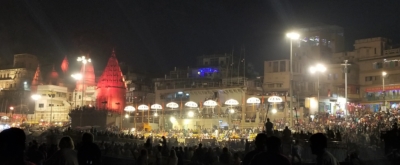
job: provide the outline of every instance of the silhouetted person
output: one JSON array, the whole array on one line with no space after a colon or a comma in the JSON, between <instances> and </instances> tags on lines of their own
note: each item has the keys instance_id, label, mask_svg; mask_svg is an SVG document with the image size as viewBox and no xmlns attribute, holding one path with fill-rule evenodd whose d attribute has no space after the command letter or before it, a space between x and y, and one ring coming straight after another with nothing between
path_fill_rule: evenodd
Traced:
<instances>
[{"instance_id":1,"label":"silhouetted person","mask_svg":"<svg viewBox=\"0 0 400 165\"><path fill-rule=\"evenodd\" d=\"M296 157L301 165L302 159L301 161L300 150L301 148L298 140L295 140L295 141L292 147L292 163L294 163L294 160Z\"/></svg>"},{"instance_id":2,"label":"silhouetted person","mask_svg":"<svg viewBox=\"0 0 400 165\"><path fill-rule=\"evenodd\" d=\"M267 165L289 165L291 164L288 158L284 156L280 153L281 141L278 137L272 136L267 139L267 144L266 142L267 148L267 152L263 152L257 155L251 160L250 165L258 165L262 164Z\"/></svg>"},{"instance_id":3,"label":"silhouetted person","mask_svg":"<svg viewBox=\"0 0 400 165\"><path fill-rule=\"evenodd\" d=\"M242 163L244 164L242 165L249 165L251 160L252 160L254 156L258 154L266 151L266 144L267 138L266 134L260 133L262 134L258 134L255 139L255 146L256 148L252 151L248 152L245 156Z\"/></svg>"},{"instance_id":4,"label":"silhouetted person","mask_svg":"<svg viewBox=\"0 0 400 165\"><path fill-rule=\"evenodd\" d=\"M23 130L18 128L11 128L9 129L3 130L0 134L0 165L34 165L34 164L25 160L24 155L26 136Z\"/></svg>"},{"instance_id":5,"label":"silhouetted person","mask_svg":"<svg viewBox=\"0 0 400 165\"><path fill-rule=\"evenodd\" d=\"M392 127L392 130L397 131L398 129L398 127L397 122L395 122Z\"/></svg>"},{"instance_id":6,"label":"silhouetted person","mask_svg":"<svg viewBox=\"0 0 400 165\"><path fill-rule=\"evenodd\" d=\"M58 145L59 150L54 153L45 163L47 165L79 165L78 162L77 157L77 153L74 149L74 144L72 140L69 136L64 136L66 137L61 138Z\"/></svg>"},{"instance_id":7,"label":"silhouetted person","mask_svg":"<svg viewBox=\"0 0 400 165\"><path fill-rule=\"evenodd\" d=\"M148 153L146 149L142 149L140 155L137 160L136 164L139 165L148 165Z\"/></svg>"},{"instance_id":8,"label":"silhouetted person","mask_svg":"<svg viewBox=\"0 0 400 165\"><path fill-rule=\"evenodd\" d=\"M312 153L313 154L317 156L317 165L338 165L339 163L335 157L329 152L326 150L328 141L326 136L325 135L321 133L319 133L312 135L310 138L310 145Z\"/></svg>"},{"instance_id":9,"label":"silhouetted person","mask_svg":"<svg viewBox=\"0 0 400 165\"><path fill-rule=\"evenodd\" d=\"M205 152L203 148L202 149L202 145L201 142L198 146L198 147L194 152L192 159L193 162L201 162L201 164L204 160L203 159Z\"/></svg>"},{"instance_id":10,"label":"silhouetted person","mask_svg":"<svg viewBox=\"0 0 400 165\"><path fill-rule=\"evenodd\" d=\"M273 133L273 124L271 123L269 118L267 118L267 122L265 123L265 127L267 135L271 136Z\"/></svg>"},{"instance_id":11,"label":"silhouetted person","mask_svg":"<svg viewBox=\"0 0 400 165\"><path fill-rule=\"evenodd\" d=\"M87 165L85 164L97 165L101 163L101 151L97 144L94 143L94 138L93 134L89 133L84 133L82 136L82 145L78 150L78 157L79 165Z\"/></svg>"},{"instance_id":12,"label":"silhouetted person","mask_svg":"<svg viewBox=\"0 0 400 165\"><path fill-rule=\"evenodd\" d=\"M222 153L219 157L219 162L223 164L231 164L232 157L228 150L228 148L224 147L222 151Z\"/></svg>"},{"instance_id":13,"label":"silhouetted person","mask_svg":"<svg viewBox=\"0 0 400 165\"><path fill-rule=\"evenodd\" d=\"M285 139L289 139L291 136L291 131L292 130L288 129L287 125L283 131L283 136Z\"/></svg>"}]
</instances>

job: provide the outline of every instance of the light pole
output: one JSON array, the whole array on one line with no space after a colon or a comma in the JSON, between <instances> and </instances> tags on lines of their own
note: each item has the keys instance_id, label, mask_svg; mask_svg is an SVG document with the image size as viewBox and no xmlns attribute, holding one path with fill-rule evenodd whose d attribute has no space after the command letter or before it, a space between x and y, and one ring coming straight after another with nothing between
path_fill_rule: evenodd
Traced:
<instances>
[{"instance_id":1,"label":"light pole","mask_svg":"<svg viewBox=\"0 0 400 165\"><path fill-rule=\"evenodd\" d=\"M347 97L348 91L347 93L348 87L347 82L348 66L352 64L348 64L348 60L344 60L344 64L340 64L344 66L345 80L345 106L346 106L347 102L347 99L348 95ZM349 115L349 111L348 111L347 107L345 107L346 110L346 115Z\"/></svg>"},{"instance_id":2,"label":"light pole","mask_svg":"<svg viewBox=\"0 0 400 165\"><path fill-rule=\"evenodd\" d=\"M82 79L83 77L81 73L76 73L78 74L72 74L71 77L78 81L81 80L82 80L83 83L83 79ZM76 100L77 92L76 94L77 90L75 88L75 109L77 109L77 105ZM82 113L83 113L81 110L80 115L80 125L78 126L82 126ZM83 95L82 97L82 104L81 106L83 111ZM82 95L83 93L83 85L82 87Z\"/></svg>"},{"instance_id":3,"label":"light pole","mask_svg":"<svg viewBox=\"0 0 400 165\"><path fill-rule=\"evenodd\" d=\"M12 106L10 107L9 107L11 115L11 122L13 122L13 113L14 107Z\"/></svg>"},{"instance_id":4,"label":"light pole","mask_svg":"<svg viewBox=\"0 0 400 165\"><path fill-rule=\"evenodd\" d=\"M124 109L124 111L128 112L130 115L131 112L135 112L136 108L135 110L135 107L131 106L126 106ZM134 122L135 130L136 132L136 118L134 118ZM133 116L136 117L136 115Z\"/></svg>"},{"instance_id":5,"label":"light pole","mask_svg":"<svg viewBox=\"0 0 400 165\"><path fill-rule=\"evenodd\" d=\"M382 87L383 101L382 111L386 111L386 100L385 96L386 98L385 85L385 77L387 76L387 72L383 71L382 74Z\"/></svg>"},{"instance_id":6,"label":"light pole","mask_svg":"<svg viewBox=\"0 0 400 165\"><path fill-rule=\"evenodd\" d=\"M84 57L86 56L80 56L82 57L78 57L77 61L80 62L82 62L83 66L83 71L81 75L82 75L82 79L81 77L82 83L82 103L81 107L82 105L82 109L83 111L84 100L85 84L85 77L86 67L86 63L90 63L91 61L91 59L89 58Z\"/></svg>"},{"instance_id":7,"label":"light pole","mask_svg":"<svg viewBox=\"0 0 400 165\"><path fill-rule=\"evenodd\" d=\"M38 94L34 94L30 97L34 100L35 104L34 102L34 111L35 121L36 119L36 109L37 99L38 101L41 97L42 96Z\"/></svg>"},{"instance_id":8,"label":"light pole","mask_svg":"<svg viewBox=\"0 0 400 165\"><path fill-rule=\"evenodd\" d=\"M54 95L52 90L50 95L49 93L48 95L51 99L50 107L51 107L50 117L49 124L50 127L52 120L52 113L53 113L52 109L53 105L52 101L55 96L55 93Z\"/></svg>"},{"instance_id":9,"label":"light pole","mask_svg":"<svg viewBox=\"0 0 400 165\"><path fill-rule=\"evenodd\" d=\"M317 73L318 71L317 80L317 98L318 104L317 102L318 112L319 110L320 94L320 73L322 73L326 71L326 67L325 66L321 64L316 64L318 65L312 66L310 67L309 70L311 74Z\"/></svg>"},{"instance_id":10,"label":"light pole","mask_svg":"<svg viewBox=\"0 0 400 165\"><path fill-rule=\"evenodd\" d=\"M289 93L290 97L289 112L289 120L290 120L289 124L292 125L292 118L293 98L293 86L292 88L293 82L293 51L293 47L292 42L293 40L297 40L300 36L299 34L294 32L291 32L286 34L287 37L290 38L290 76Z\"/></svg>"}]
</instances>

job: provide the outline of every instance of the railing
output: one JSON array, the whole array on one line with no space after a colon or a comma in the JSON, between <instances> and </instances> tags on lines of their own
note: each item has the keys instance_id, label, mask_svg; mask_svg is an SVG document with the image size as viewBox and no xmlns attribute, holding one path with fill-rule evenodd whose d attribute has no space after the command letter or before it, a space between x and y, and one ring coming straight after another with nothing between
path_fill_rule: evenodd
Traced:
<instances>
[{"instance_id":1,"label":"railing","mask_svg":"<svg viewBox=\"0 0 400 165\"><path fill-rule=\"evenodd\" d=\"M364 97L363 101L364 100L369 101L384 101L384 97L382 96L367 96L369 97ZM396 99L400 99L400 96L386 96L385 99L386 101Z\"/></svg>"}]
</instances>

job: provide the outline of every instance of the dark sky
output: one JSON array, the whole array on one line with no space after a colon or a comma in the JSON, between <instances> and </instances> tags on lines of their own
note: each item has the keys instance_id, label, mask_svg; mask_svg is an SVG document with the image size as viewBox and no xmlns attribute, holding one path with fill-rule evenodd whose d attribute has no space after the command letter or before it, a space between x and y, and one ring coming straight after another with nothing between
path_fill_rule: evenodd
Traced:
<instances>
[{"instance_id":1,"label":"dark sky","mask_svg":"<svg viewBox=\"0 0 400 165\"><path fill-rule=\"evenodd\" d=\"M346 47L350 51L355 39L381 36L391 38L395 43L400 43L400 0L383 0L379 1L371 0L259 0L227 0L223 1L213 0L186 0L176 1L160 0L156 1L148 0L139 1L131 0L122 1L110 0L66 0L62 1L54 0L0 0L0 55L11 59L12 54L25 52L40 56L42 65L50 65L54 63L59 66L64 56L68 56L71 64L76 64L75 59L80 54L89 53L95 65L95 69L102 70L114 47L120 62L127 62L136 72L145 72L162 75L175 66L182 67L194 65L194 57L205 54L222 53L229 53L233 51L238 55L243 45L246 51L246 61L255 65L258 71L262 72L264 60L287 58L289 46L284 33L292 27L299 24L319 23L334 24L345 28Z\"/></svg>"}]
</instances>

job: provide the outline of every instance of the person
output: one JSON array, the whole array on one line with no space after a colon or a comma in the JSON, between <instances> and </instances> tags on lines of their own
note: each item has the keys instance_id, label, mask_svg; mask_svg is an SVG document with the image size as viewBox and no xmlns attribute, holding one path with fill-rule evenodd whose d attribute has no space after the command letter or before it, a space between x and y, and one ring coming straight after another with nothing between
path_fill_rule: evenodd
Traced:
<instances>
[{"instance_id":1,"label":"person","mask_svg":"<svg viewBox=\"0 0 400 165\"><path fill-rule=\"evenodd\" d=\"M292 163L294 163L294 160L296 157L301 165L302 160L301 159L300 152L301 146L300 148L299 140L295 140L294 143L294 145L292 147Z\"/></svg>"},{"instance_id":2,"label":"person","mask_svg":"<svg viewBox=\"0 0 400 165\"><path fill-rule=\"evenodd\" d=\"M265 124L266 131L267 135L271 136L273 133L273 124L271 123L269 118L267 118L267 122Z\"/></svg>"},{"instance_id":3,"label":"person","mask_svg":"<svg viewBox=\"0 0 400 165\"><path fill-rule=\"evenodd\" d=\"M263 133L261 133L257 135L255 139L255 148L254 150L247 153L244 158L242 164L245 165L249 165L251 160L252 160L254 156L265 151L267 138L267 135Z\"/></svg>"},{"instance_id":4,"label":"person","mask_svg":"<svg viewBox=\"0 0 400 165\"><path fill-rule=\"evenodd\" d=\"M223 164L231 164L232 157L230 153L229 152L227 147L224 147L222 151L222 153L219 158L219 162Z\"/></svg>"},{"instance_id":5,"label":"person","mask_svg":"<svg viewBox=\"0 0 400 165\"><path fill-rule=\"evenodd\" d=\"M170 153L168 161L168 165L178 165L178 158L176 154L175 150L171 149L173 150L170 150Z\"/></svg>"},{"instance_id":6,"label":"person","mask_svg":"<svg viewBox=\"0 0 400 165\"><path fill-rule=\"evenodd\" d=\"M25 160L24 154L26 138L25 132L21 129L17 128L8 128L10 129L3 130L0 134L0 165L34 165L34 164L30 162Z\"/></svg>"},{"instance_id":7,"label":"person","mask_svg":"<svg viewBox=\"0 0 400 165\"><path fill-rule=\"evenodd\" d=\"M198 147L194 152L192 158L192 162L198 162L202 163L204 161L203 159L205 152L203 148L202 149L202 144L201 142L198 146Z\"/></svg>"},{"instance_id":8,"label":"person","mask_svg":"<svg viewBox=\"0 0 400 165\"><path fill-rule=\"evenodd\" d=\"M101 163L101 151L97 144L94 143L94 138L93 134L89 133L84 133L82 136L82 145L78 150L78 160L80 165L90 164L93 165L97 165Z\"/></svg>"},{"instance_id":9,"label":"person","mask_svg":"<svg viewBox=\"0 0 400 165\"><path fill-rule=\"evenodd\" d=\"M257 165L261 164L272 165L289 165L291 164L288 158L284 156L280 153L281 141L278 137L272 136L267 139L267 144L266 142L267 147L267 151L265 152L263 152L257 155L251 160L250 165Z\"/></svg>"},{"instance_id":10,"label":"person","mask_svg":"<svg viewBox=\"0 0 400 165\"><path fill-rule=\"evenodd\" d=\"M140 155L137 159L137 160L136 164L139 165L146 165L150 164L148 162L148 153L146 149L142 149Z\"/></svg>"},{"instance_id":11,"label":"person","mask_svg":"<svg viewBox=\"0 0 400 165\"><path fill-rule=\"evenodd\" d=\"M78 165L77 153L76 152L74 149L74 144L71 138L72 137L66 136L62 138L61 138L58 145L59 150L54 153L47 161L46 159L45 165L61 165L59 164L68 165Z\"/></svg>"},{"instance_id":12,"label":"person","mask_svg":"<svg viewBox=\"0 0 400 165\"><path fill-rule=\"evenodd\" d=\"M327 138L324 134L320 133L316 133L311 136L309 140L312 154L316 155L317 157L317 161L316 161L318 165L339 165L339 163L335 157L329 152L326 150L327 146Z\"/></svg>"},{"instance_id":13,"label":"person","mask_svg":"<svg viewBox=\"0 0 400 165\"><path fill-rule=\"evenodd\" d=\"M239 154L240 153L235 152L237 153L234 153L233 157L233 161L232 165L241 165L241 160Z\"/></svg>"}]
</instances>

